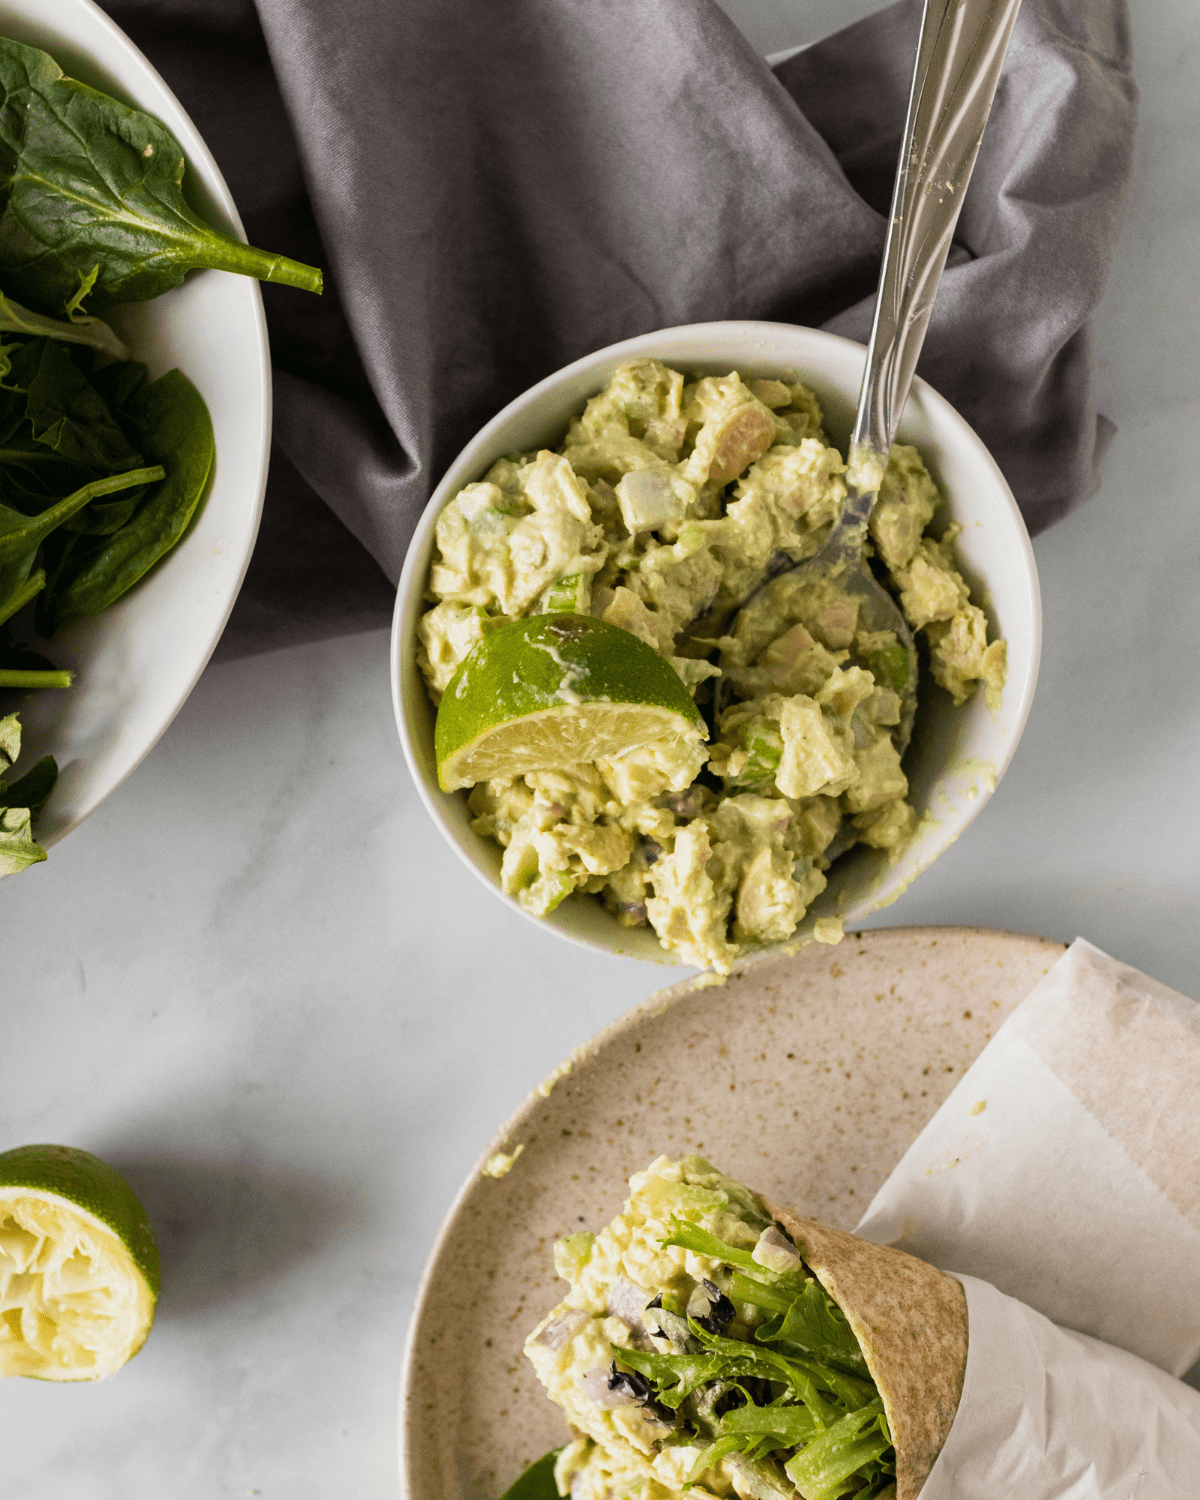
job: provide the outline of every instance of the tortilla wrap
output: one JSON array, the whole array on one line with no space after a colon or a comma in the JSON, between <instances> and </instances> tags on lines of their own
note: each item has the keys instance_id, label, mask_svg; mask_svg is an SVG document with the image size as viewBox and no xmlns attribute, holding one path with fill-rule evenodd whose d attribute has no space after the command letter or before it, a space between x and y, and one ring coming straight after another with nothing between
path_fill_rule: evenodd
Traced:
<instances>
[{"instance_id":1,"label":"tortilla wrap","mask_svg":"<svg viewBox=\"0 0 1200 1500\"><path fill-rule=\"evenodd\" d=\"M883 1401L896 1452L896 1500L916 1500L950 1432L963 1388L968 1351L968 1322L966 1296L959 1281L903 1252L863 1240L845 1231L827 1227L763 1200L768 1210L787 1231L809 1268L848 1318Z\"/></svg>"}]
</instances>

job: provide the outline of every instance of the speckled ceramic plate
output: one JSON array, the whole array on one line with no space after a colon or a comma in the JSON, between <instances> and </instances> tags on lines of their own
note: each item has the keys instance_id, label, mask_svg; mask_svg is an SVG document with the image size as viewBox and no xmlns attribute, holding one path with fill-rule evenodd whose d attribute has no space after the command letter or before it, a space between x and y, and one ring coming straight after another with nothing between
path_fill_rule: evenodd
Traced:
<instances>
[{"instance_id":1,"label":"speckled ceramic plate","mask_svg":"<svg viewBox=\"0 0 1200 1500\"><path fill-rule=\"evenodd\" d=\"M851 934L837 947L810 947L793 957L755 961L720 986L691 980L659 992L585 1045L520 1108L493 1141L450 1211L426 1268L410 1330L401 1398L401 1471L408 1500L495 1500L530 1462L565 1440L563 1417L546 1397L520 1351L527 1332L561 1295L551 1262L552 1240L581 1228L598 1229L622 1208L628 1177L658 1155L696 1152L776 1201L837 1226L852 1228L896 1162L1003 1020L1061 955L1064 944L1029 936L967 928L906 928ZM507 1175L489 1178L481 1169L495 1153L512 1151L525 1147Z\"/></svg>"}]
</instances>

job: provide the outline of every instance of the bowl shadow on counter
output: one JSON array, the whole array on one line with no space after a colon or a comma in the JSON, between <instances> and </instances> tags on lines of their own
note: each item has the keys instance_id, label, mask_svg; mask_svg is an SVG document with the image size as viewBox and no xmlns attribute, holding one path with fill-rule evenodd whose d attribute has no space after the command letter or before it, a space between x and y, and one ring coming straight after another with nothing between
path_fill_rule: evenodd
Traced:
<instances>
[{"instance_id":1,"label":"bowl shadow on counter","mask_svg":"<svg viewBox=\"0 0 1200 1500\"><path fill-rule=\"evenodd\" d=\"M254 1292L279 1279L367 1217L362 1195L318 1176L267 1163L238 1163L216 1158L115 1151L105 1156L129 1181L148 1214L162 1259L162 1292L158 1310L159 1317L185 1317Z\"/></svg>"}]
</instances>

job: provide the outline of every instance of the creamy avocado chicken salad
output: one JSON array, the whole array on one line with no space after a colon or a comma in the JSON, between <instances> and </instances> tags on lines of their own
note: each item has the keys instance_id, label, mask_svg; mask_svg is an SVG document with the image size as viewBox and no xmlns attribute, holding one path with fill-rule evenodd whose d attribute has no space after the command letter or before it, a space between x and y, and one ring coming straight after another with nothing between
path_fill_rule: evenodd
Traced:
<instances>
[{"instance_id":1,"label":"creamy avocado chicken salad","mask_svg":"<svg viewBox=\"0 0 1200 1500\"><path fill-rule=\"evenodd\" d=\"M692 1496L738 1496L745 1500L829 1500L852 1493L860 1500L895 1492L896 1454L884 1404L850 1323L762 1200L696 1155L674 1163L663 1156L632 1178L626 1209L599 1234L575 1233L554 1245L555 1268L571 1289L525 1341L525 1352L550 1396L565 1412L573 1435L554 1465L558 1492L575 1500L671 1500L689 1486Z\"/></svg>"},{"instance_id":2,"label":"creamy avocado chicken salad","mask_svg":"<svg viewBox=\"0 0 1200 1500\"><path fill-rule=\"evenodd\" d=\"M791 594L776 619L748 628L736 611L772 572L816 554L845 497L844 458L825 438L818 399L798 381L723 375L691 379L651 358L626 363L570 426L560 449L509 455L456 495L439 517L426 611L419 623L418 662L434 702L466 689L469 666L484 664L511 623L549 614L568 623L583 616L620 629L668 662L695 705L695 715L641 712L638 732L579 763L563 763L544 742L582 710L584 677L564 663L556 714L520 754L442 782L468 786L474 829L503 846L502 886L539 916L575 891L599 897L622 925L647 925L686 962L726 972L744 946L787 939L825 883L830 861L855 843L898 854L917 826L898 744L908 655L894 632L865 629L855 600L832 584ZM955 524L931 532L941 498L917 450L896 445L870 522L868 548L875 567L924 645L932 678L960 705L981 686L992 709L998 708L1005 675L1005 644L993 639L954 561ZM633 689L641 677L631 655L627 675Z\"/></svg>"}]
</instances>

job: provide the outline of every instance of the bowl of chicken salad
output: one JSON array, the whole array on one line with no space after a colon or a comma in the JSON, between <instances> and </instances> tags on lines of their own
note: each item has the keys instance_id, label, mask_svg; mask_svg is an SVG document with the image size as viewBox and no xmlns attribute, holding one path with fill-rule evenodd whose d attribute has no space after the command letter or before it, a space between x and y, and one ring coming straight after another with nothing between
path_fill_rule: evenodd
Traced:
<instances>
[{"instance_id":1,"label":"bowl of chicken salad","mask_svg":"<svg viewBox=\"0 0 1200 1500\"><path fill-rule=\"evenodd\" d=\"M1040 601L1032 546L1014 499L988 450L954 409L922 380L915 381L863 547L872 572L904 617L888 630L837 573L796 567L818 557L845 495L846 452L865 355L862 346L819 330L760 322L721 322L650 333L586 356L530 389L485 426L445 472L416 531L399 585L392 639L393 700L407 761L425 805L452 847L505 902L566 938L613 953L725 972L750 955L812 940L836 943L844 928L894 901L979 813L1010 761L1030 710L1040 654Z\"/></svg>"}]
</instances>

